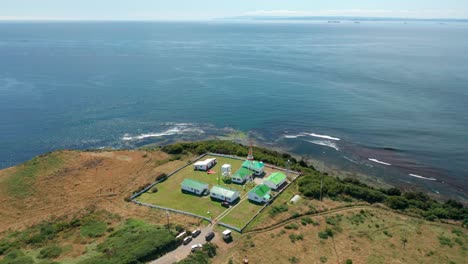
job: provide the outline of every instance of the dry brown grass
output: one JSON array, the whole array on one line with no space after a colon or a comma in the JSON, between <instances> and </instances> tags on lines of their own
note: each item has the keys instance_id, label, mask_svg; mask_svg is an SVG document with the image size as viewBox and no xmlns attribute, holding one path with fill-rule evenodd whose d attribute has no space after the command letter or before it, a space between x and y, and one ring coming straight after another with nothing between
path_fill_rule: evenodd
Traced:
<instances>
[{"instance_id":1,"label":"dry brown grass","mask_svg":"<svg viewBox=\"0 0 468 264\"><path fill-rule=\"evenodd\" d=\"M441 245L438 238L442 234L452 239L457 236L451 232L453 227L424 221L377 209L367 209L363 224L353 224L350 219L360 214L360 209L351 209L343 213L342 220L339 225L342 230L336 233L333 238L324 239L318 238L318 232L334 226L326 224L325 216L313 217L314 220L320 222L319 226L308 225L303 227L300 220L295 221L299 227L297 230L282 227L266 232L242 235L231 245L227 247L221 247L214 263L226 263L231 259L236 263L240 263L245 256L252 263L291 263L290 258L295 257L302 263L322 263L320 258L328 260L324 263L343 263L349 258L355 263L451 263L466 263L468 235L467 230L463 231L465 236L461 238L465 243L465 247L456 244L452 247ZM303 235L303 240L292 242L289 234ZM408 241L403 245L404 238ZM385 230L388 235L384 234Z\"/></svg>"},{"instance_id":2,"label":"dry brown grass","mask_svg":"<svg viewBox=\"0 0 468 264\"><path fill-rule=\"evenodd\" d=\"M6 183L10 177L14 176L19 167L13 167L0 171L0 232L10 228L17 229L32 225L49 218L73 214L90 206L116 213L124 217L134 217L147 218L153 221L165 221L165 216L160 218L161 212L125 202L124 198L130 194L140 186L155 181L155 176L164 173L169 173L187 162L178 160L158 165L169 158L167 154L157 151L151 152L135 150L136 151L101 151L93 152L63 151L59 152L63 162L61 167L53 171L45 171L36 176L33 183L34 191L29 197L18 198L8 194L8 187ZM173 220L194 221L187 217L173 215Z\"/></svg>"}]
</instances>

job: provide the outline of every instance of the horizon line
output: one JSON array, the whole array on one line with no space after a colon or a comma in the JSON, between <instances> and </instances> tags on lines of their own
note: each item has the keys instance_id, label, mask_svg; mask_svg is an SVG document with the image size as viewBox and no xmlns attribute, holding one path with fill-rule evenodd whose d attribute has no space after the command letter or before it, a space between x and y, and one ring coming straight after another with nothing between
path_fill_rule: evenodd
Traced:
<instances>
[{"instance_id":1,"label":"horizon line","mask_svg":"<svg viewBox=\"0 0 468 264\"><path fill-rule=\"evenodd\" d=\"M2 19L0 15L0 22L201 22L205 21L206 22L210 21L214 22L235 20L238 21L264 21L271 20L275 21L288 20L305 20L313 18L319 20L320 18L324 19L337 18L345 20L369 19L374 20L389 20L402 21L406 20L421 21L468 21L468 17L464 18L436 18L438 17L430 18L404 17L398 17L358 16L337 15L329 16L267 16L243 15L245 16L222 17L198 19L160 19L156 18L152 19L99 19L77 18L20 18L16 19L14 18Z\"/></svg>"}]
</instances>

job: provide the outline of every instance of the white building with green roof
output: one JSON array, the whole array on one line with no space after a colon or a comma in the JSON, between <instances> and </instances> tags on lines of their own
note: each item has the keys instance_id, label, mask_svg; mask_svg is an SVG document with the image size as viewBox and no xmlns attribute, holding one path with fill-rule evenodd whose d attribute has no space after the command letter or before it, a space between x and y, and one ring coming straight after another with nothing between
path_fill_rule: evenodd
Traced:
<instances>
[{"instance_id":1,"label":"white building with green roof","mask_svg":"<svg viewBox=\"0 0 468 264\"><path fill-rule=\"evenodd\" d=\"M252 171L246 168L242 167L234 173L231 177L231 180L236 183L243 184L248 180L251 180L254 173L254 171Z\"/></svg>"},{"instance_id":2,"label":"white building with green roof","mask_svg":"<svg viewBox=\"0 0 468 264\"><path fill-rule=\"evenodd\" d=\"M254 171L256 175L261 175L264 171L264 164L262 163L264 162L247 160L243 162L242 167Z\"/></svg>"},{"instance_id":3,"label":"white building with green roof","mask_svg":"<svg viewBox=\"0 0 468 264\"><path fill-rule=\"evenodd\" d=\"M203 193L208 191L209 185L206 183L200 181L187 178L182 181L181 186L182 192L187 192L199 195L202 195Z\"/></svg>"},{"instance_id":4,"label":"white building with green roof","mask_svg":"<svg viewBox=\"0 0 468 264\"><path fill-rule=\"evenodd\" d=\"M217 200L226 201L230 203L231 203L238 199L240 194L239 195L239 191L238 191L221 186L213 186L210 191L210 197Z\"/></svg>"},{"instance_id":5,"label":"white building with green roof","mask_svg":"<svg viewBox=\"0 0 468 264\"><path fill-rule=\"evenodd\" d=\"M283 185L285 183L287 178L285 174L280 172L275 172L271 174L271 175L264 179L263 183L272 189L276 190L277 189Z\"/></svg>"},{"instance_id":6,"label":"white building with green roof","mask_svg":"<svg viewBox=\"0 0 468 264\"><path fill-rule=\"evenodd\" d=\"M261 184L256 186L253 189L248 192L248 199L251 201L259 203L265 203L271 200L271 196L270 194L271 190L268 186L264 184Z\"/></svg>"}]
</instances>

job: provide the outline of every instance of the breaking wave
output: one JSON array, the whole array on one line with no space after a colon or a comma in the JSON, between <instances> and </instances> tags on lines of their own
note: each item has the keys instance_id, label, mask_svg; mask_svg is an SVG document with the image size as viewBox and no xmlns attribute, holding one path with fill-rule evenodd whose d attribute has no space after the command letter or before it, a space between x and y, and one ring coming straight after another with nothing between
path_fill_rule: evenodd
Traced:
<instances>
[{"instance_id":1,"label":"breaking wave","mask_svg":"<svg viewBox=\"0 0 468 264\"><path fill-rule=\"evenodd\" d=\"M319 134L313 133L304 133L306 132L295 135L284 135L284 138L292 139L305 136L309 136L319 138L327 139L336 141L340 141L342 139L335 137L331 137L333 136Z\"/></svg>"},{"instance_id":2,"label":"breaking wave","mask_svg":"<svg viewBox=\"0 0 468 264\"><path fill-rule=\"evenodd\" d=\"M436 180L435 178L431 178L425 177L419 175L413 174L408 174L408 175L416 178L428 180L432 181L436 181Z\"/></svg>"},{"instance_id":3,"label":"breaking wave","mask_svg":"<svg viewBox=\"0 0 468 264\"><path fill-rule=\"evenodd\" d=\"M382 164L388 166L389 166L392 164L385 162L372 158L369 158L367 159L376 163Z\"/></svg>"},{"instance_id":4,"label":"breaking wave","mask_svg":"<svg viewBox=\"0 0 468 264\"><path fill-rule=\"evenodd\" d=\"M314 137L327 139L332 140L338 141L342 139L334 137L331 136L325 135L324 135L313 133L305 133L305 135L308 135Z\"/></svg>"},{"instance_id":5,"label":"breaking wave","mask_svg":"<svg viewBox=\"0 0 468 264\"><path fill-rule=\"evenodd\" d=\"M329 141L312 140L311 141L307 140L304 140L307 142L318 145L329 147L334 149L338 151L340 150L336 143Z\"/></svg>"},{"instance_id":6,"label":"breaking wave","mask_svg":"<svg viewBox=\"0 0 468 264\"><path fill-rule=\"evenodd\" d=\"M294 139L302 136L304 136L300 134L298 135L284 135L284 138L290 139Z\"/></svg>"},{"instance_id":7,"label":"breaking wave","mask_svg":"<svg viewBox=\"0 0 468 264\"><path fill-rule=\"evenodd\" d=\"M162 132L141 134L136 136L132 136L128 134L125 134L122 138L122 140L126 141L141 140L148 138L160 137L173 135L177 135L190 133L195 134L203 134L205 133L202 129L198 128L190 127L186 127L190 124L181 123L176 125L179 125L174 127L173 127Z\"/></svg>"}]
</instances>

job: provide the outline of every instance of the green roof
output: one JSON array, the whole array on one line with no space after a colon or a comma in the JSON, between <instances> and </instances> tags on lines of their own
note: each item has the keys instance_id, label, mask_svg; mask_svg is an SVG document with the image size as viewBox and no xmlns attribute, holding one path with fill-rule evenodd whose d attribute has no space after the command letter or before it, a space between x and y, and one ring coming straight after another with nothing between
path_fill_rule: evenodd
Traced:
<instances>
[{"instance_id":1,"label":"green roof","mask_svg":"<svg viewBox=\"0 0 468 264\"><path fill-rule=\"evenodd\" d=\"M234 193L239 192L237 191L226 187L220 186L213 186L210 191L212 193L220 194L226 197L229 196L233 196Z\"/></svg>"},{"instance_id":2,"label":"green roof","mask_svg":"<svg viewBox=\"0 0 468 264\"><path fill-rule=\"evenodd\" d=\"M286 175L280 172L274 172L268 177L264 180L267 180L275 184L276 185L280 184L280 183L286 179Z\"/></svg>"},{"instance_id":3,"label":"green roof","mask_svg":"<svg viewBox=\"0 0 468 264\"><path fill-rule=\"evenodd\" d=\"M262 169L264 168L264 164L262 162L256 161L251 161L247 160L243 162L242 167L257 171Z\"/></svg>"},{"instance_id":4,"label":"green roof","mask_svg":"<svg viewBox=\"0 0 468 264\"><path fill-rule=\"evenodd\" d=\"M240 178L243 179L248 176L252 175L253 173L252 171L246 168L242 167L234 173L232 177Z\"/></svg>"},{"instance_id":5,"label":"green roof","mask_svg":"<svg viewBox=\"0 0 468 264\"><path fill-rule=\"evenodd\" d=\"M182 185L195 189L202 189L206 188L208 184L203 182L191 179L185 178L181 184Z\"/></svg>"},{"instance_id":6,"label":"green roof","mask_svg":"<svg viewBox=\"0 0 468 264\"><path fill-rule=\"evenodd\" d=\"M269 191L270 193L271 189L269 187L264 184L261 184L256 186L249 192L254 192L256 194L260 197L263 197L267 199L270 199Z\"/></svg>"}]
</instances>

